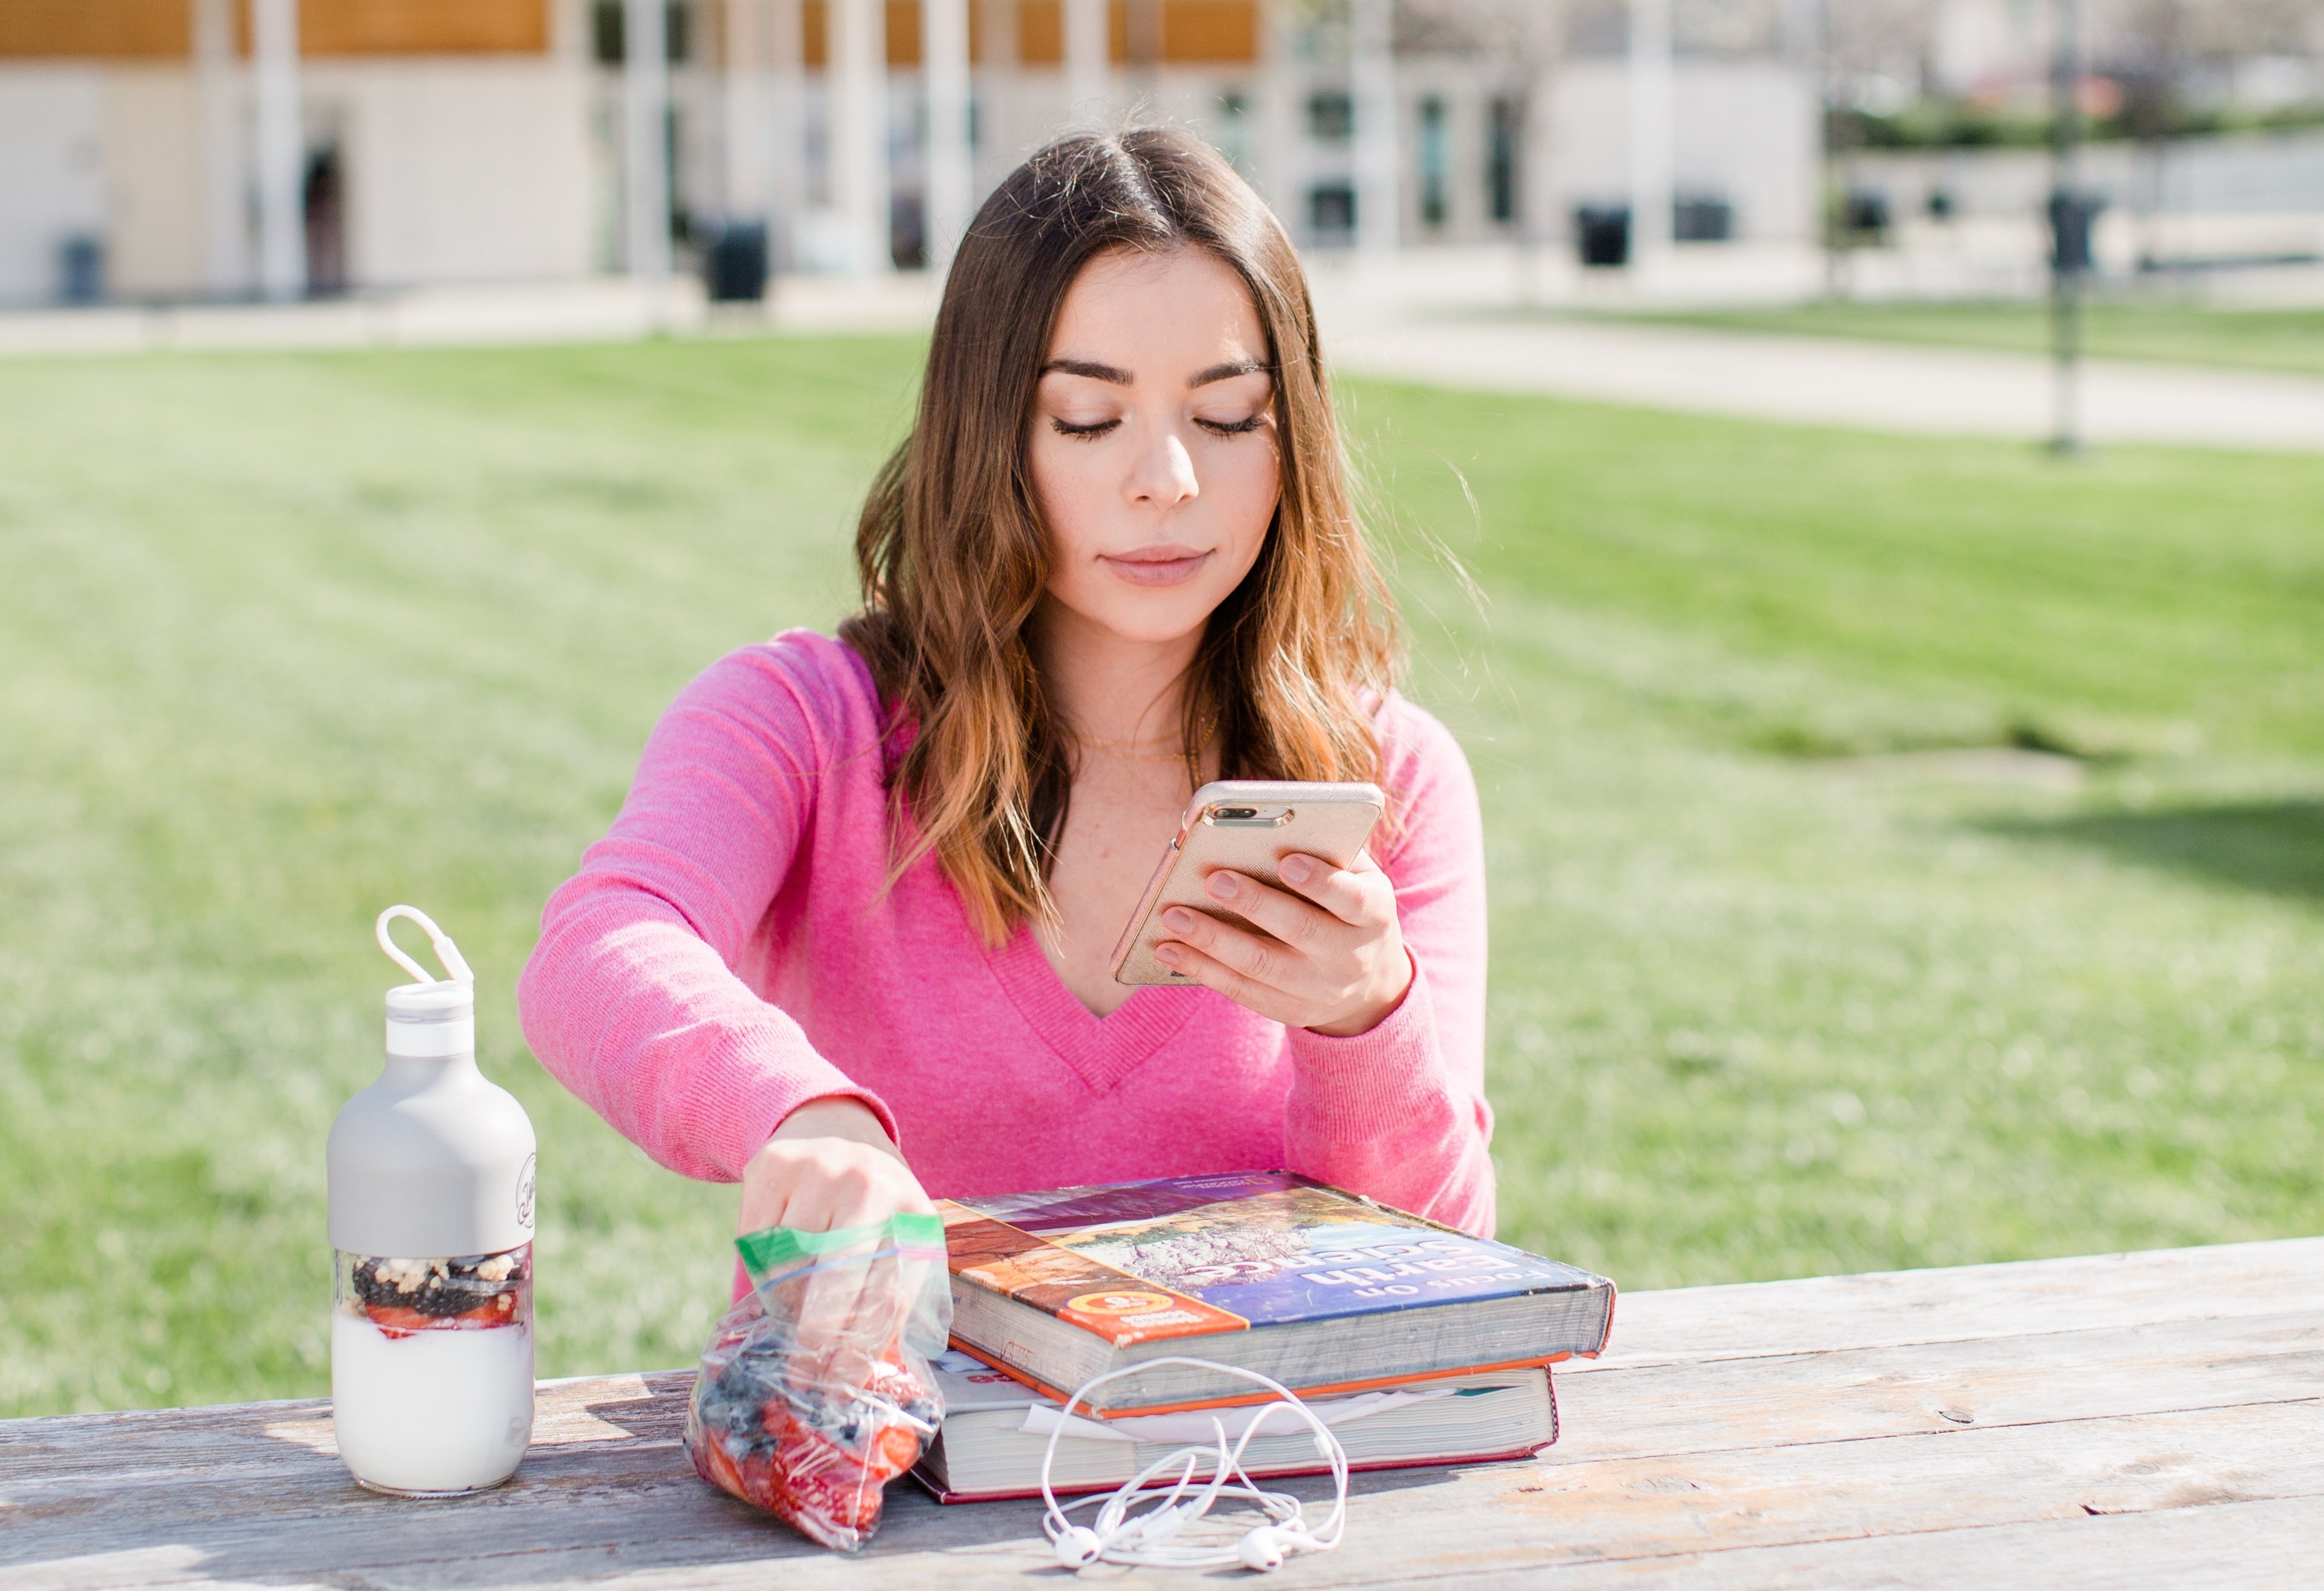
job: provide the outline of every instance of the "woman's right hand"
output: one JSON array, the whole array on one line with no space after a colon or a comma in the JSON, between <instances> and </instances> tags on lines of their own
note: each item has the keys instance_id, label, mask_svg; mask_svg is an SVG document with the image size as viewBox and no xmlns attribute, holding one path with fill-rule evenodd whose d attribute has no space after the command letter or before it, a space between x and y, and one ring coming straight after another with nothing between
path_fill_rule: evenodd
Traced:
<instances>
[{"instance_id":1,"label":"woman's right hand","mask_svg":"<svg viewBox=\"0 0 2324 1591\"><path fill-rule=\"evenodd\" d=\"M933 1213L933 1207L875 1115L859 1100L843 1096L810 1100L788 1114L744 1169L738 1231L744 1234L778 1227L822 1231L881 1223L899 1212Z\"/></svg>"}]
</instances>

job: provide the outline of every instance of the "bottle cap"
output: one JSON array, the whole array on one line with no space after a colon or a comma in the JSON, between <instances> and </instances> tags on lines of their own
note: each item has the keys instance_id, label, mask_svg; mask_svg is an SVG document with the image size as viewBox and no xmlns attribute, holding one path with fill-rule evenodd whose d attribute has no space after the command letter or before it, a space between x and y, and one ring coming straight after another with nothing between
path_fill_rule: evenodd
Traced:
<instances>
[{"instance_id":1,"label":"bottle cap","mask_svg":"<svg viewBox=\"0 0 2324 1591\"><path fill-rule=\"evenodd\" d=\"M388 1056L401 1058L436 1058L474 1053L475 1034L473 984L439 981L400 986L389 990L386 997L385 1049Z\"/></svg>"}]
</instances>

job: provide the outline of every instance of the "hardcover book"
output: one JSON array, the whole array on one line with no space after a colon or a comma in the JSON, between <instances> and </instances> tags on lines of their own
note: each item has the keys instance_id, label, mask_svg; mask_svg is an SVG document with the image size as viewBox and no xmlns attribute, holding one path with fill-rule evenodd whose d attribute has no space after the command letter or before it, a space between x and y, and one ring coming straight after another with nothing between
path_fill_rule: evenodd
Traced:
<instances>
[{"instance_id":1,"label":"hardcover book","mask_svg":"<svg viewBox=\"0 0 2324 1591\"><path fill-rule=\"evenodd\" d=\"M942 1428L912 1473L942 1503L975 1502L1038 1495L1051 1433L1061 1424L1050 1480L1058 1494L1112 1489L1183 1445L1214 1442L1213 1420L1222 1420L1229 1441L1238 1440L1259 1409L1125 1416L1103 1421L1062 1415L1059 1404L966 1354L954 1351L932 1366L946 1409ZM1524 1367L1508 1372L1416 1382L1393 1389L1310 1402L1310 1408L1331 1427L1357 1470L1527 1458L1555 1441L1557 1411L1547 1367ZM1304 1421L1278 1413L1264 1419L1243 1455L1245 1468L1256 1478L1328 1473Z\"/></svg>"},{"instance_id":2,"label":"hardcover book","mask_svg":"<svg viewBox=\"0 0 2324 1591\"><path fill-rule=\"evenodd\" d=\"M1178 1178L941 1202L952 1275L954 1344L1060 1402L1096 1376L1148 1360L1185 1355L1260 1373L1304 1394L1351 1393L1427 1377L1543 1365L1603 1347L1615 1300L1611 1282L1570 1265L1466 1234L1284 1171ZM1264 1401L1272 1395L1239 1378L1190 1366L1170 1366L1098 1389L1089 1406L1100 1416Z\"/></svg>"}]
</instances>

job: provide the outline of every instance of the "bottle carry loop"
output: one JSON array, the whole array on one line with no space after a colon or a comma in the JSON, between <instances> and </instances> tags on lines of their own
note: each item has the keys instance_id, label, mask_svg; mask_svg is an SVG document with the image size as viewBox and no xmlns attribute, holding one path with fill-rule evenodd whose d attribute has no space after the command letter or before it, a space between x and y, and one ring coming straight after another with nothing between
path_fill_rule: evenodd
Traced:
<instances>
[{"instance_id":1,"label":"bottle carry loop","mask_svg":"<svg viewBox=\"0 0 2324 1591\"><path fill-rule=\"evenodd\" d=\"M426 914L409 905L395 905L381 913L375 923L375 936L383 951L422 985L451 980L473 986L475 977L452 940ZM438 979L395 943L391 933L391 923L399 916L414 922L424 930L449 978Z\"/></svg>"}]
</instances>

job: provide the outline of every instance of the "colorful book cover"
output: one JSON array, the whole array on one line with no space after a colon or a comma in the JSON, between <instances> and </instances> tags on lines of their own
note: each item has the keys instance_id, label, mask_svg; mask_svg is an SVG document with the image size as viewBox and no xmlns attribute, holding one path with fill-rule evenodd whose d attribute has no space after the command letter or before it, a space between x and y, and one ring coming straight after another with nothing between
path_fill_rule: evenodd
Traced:
<instances>
[{"instance_id":1,"label":"colorful book cover","mask_svg":"<svg viewBox=\"0 0 2324 1591\"><path fill-rule=\"evenodd\" d=\"M1291 1173L1277 1170L945 1201L942 1206L952 1272L959 1281L992 1290L1093 1332L1116 1346L1537 1292L1583 1291L1609 1285L1587 1272L1383 1207Z\"/></svg>"}]
</instances>

